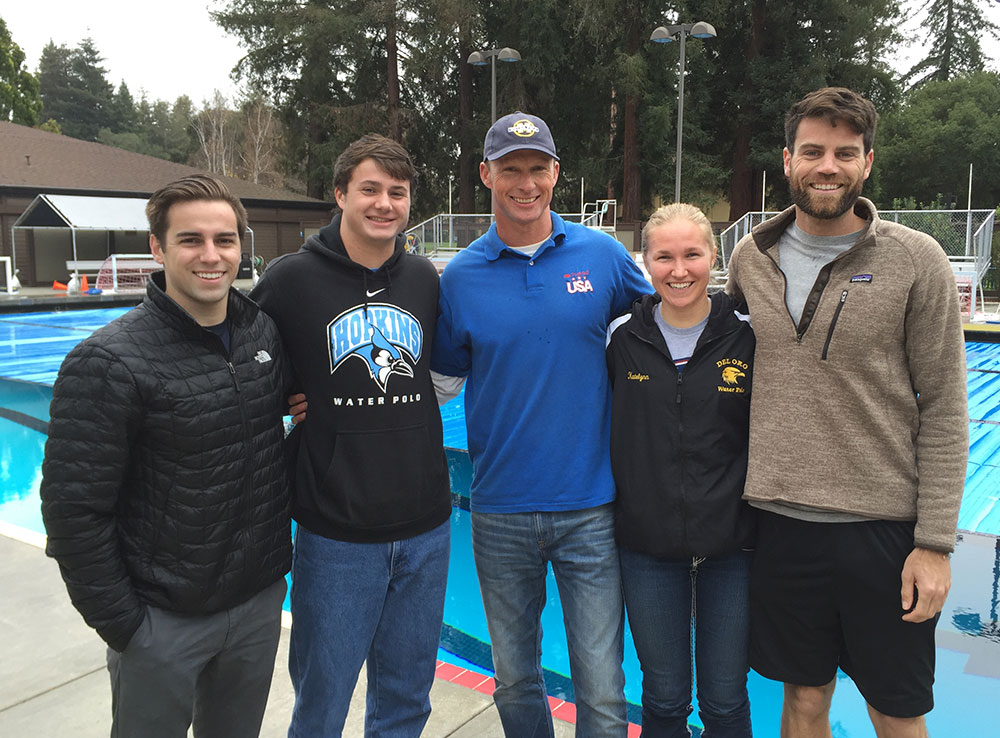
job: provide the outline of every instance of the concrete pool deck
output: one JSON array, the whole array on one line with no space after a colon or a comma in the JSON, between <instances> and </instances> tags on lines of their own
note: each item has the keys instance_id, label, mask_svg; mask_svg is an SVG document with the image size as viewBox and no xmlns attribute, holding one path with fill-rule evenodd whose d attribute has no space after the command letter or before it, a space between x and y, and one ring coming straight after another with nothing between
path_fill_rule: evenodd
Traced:
<instances>
[{"instance_id":1,"label":"concrete pool deck","mask_svg":"<svg viewBox=\"0 0 1000 738\"><path fill-rule=\"evenodd\" d=\"M20 493L37 483L37 469L20 477L14 473L14 497L0 523L0 575L7 586L0 608L0 623L5 644L0 651L0 736L108 735L110 724L110 698L103 646L71 606L54 562L44 557L42 527L25 516L38 514L38 499ZM997 639L997 577L1000 570L1000 504L997 497L997 470L1000 466L999 402L1000 332L988 337L966 335L970 341L992 341L967 346L970 399L970 430L974 441L960 526L968 532L954 560L952 604L939 631L940 707L931 715L932 735L993 735L996 728L976 706L996 703L1000 673L1000 643ZM10 372L11 382L0 379L0 385L31 382L50 385L66 348L100 322L87 315L106 311L89 309L77 326L67 303L49 303L45 307L57 311L42 317L0 314L7 351L0 361ZM502 736L485 677L444 664L431 696L433 711L425 736ZM284 641L276 663L273 693L262 735L284 736L293 701L286 671L287 645ZM852 684L837 690L835 735L871 735L862 699ZM752 687L759 732L770 736L779 719L780 686L758 677ZM19 394L17 401L0 402L0 417L44 434L47 414ZM344 735L362 735L363 685L357 693ZM46 365L47 380L29 378L37 373L36 350L50 344L63 352ZM486 665L484 658L450 643L444 647ZM3 462L18 461L17 443L4 447ZM467 489L471 466L464 478L452 468L455 488ZM571 736L572 725L556 721L556 736ZM574 706L562 704L553 714L572 719ZM9 524L17 522L40 532L26 535ZM464 582L469 593L477 586L473 575ZM472 606L464 602L456 612L467 614ZM456 677L472 690L448 683ZM464 418L444 418L460 424L464 435ZM49 401L33 392L28 399ZM40 447L32 446L40 464Z\"/></svg>"},{"instance_id":2,"label":"concrete pool deck","mask_svg":"<svg viewBox=\"0 0 1000 738\"><path fill-rule=\"evenodd\" d=\"M30 738L62 735L77 738L104 738L110 734L111 699L104 644L84 622L70 602L55 562L47 557L40 547L0 534L0 591L4 591L0 612L0 735L15 738ZM498 714L489 695L438 677L431 690L432 713L422 735L428 738L503 738ZM287 671L288 630L283 628L261 738L285 738L294 698ZM364 675L362 671L344 731L345 736L363 736ZM555 719L556 738L571 738L575 727L570 723ZM453 678L456 668L438 670Z\"/></svg>"}]
</instances>

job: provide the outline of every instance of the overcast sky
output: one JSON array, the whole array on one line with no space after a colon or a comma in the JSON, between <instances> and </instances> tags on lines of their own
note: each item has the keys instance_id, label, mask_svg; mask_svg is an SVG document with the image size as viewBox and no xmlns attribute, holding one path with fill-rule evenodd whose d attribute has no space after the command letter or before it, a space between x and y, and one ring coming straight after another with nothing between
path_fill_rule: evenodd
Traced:
<instances>
[{"instance_id":1,"label":"overcast sky","mask_svg":"<svg viewBox=\"0 0 1000 738\"><path fill-rule=\"evenodd\" d=\"M172 101L186 93L198 107L218 89L230 99L238 89L228 74L244 53L236 42L211 20L208 8L220 6L210 0L171 0L167 2L146 2L142 0L13 0L4 3L0 15L6 23L13 39L24 50L28 68L36 72L42 49L51 40L57 45L76 46L89 35L103 59L108 79L116 88L124 80L135 98L144 90L148 99Z\"/></svg>"},{"instance_id":2,"label":"overcast sky","mask_svg":"<svg viewBox=\"0 0 1000 738\"><path fill-rule=\"evenodd\" d=\"M236 41L224 33L209 17L209 8L224 5L217 0L174 0L156 3L132 0L9 0L0 12L14 39L26 53L28 68L35 72L42 49L50 39L58 45L76 46L84 38L90 35L103 58L109 81L116 87L123 79L135 98L144 90L148 98L172 101L186 93L198 107L218 89L231 99L238 90L229 73L244 53ZM927 44L925 39L916 41L910 49L902 52L895 65L902 70L908 69ZM994 61L990 66L996 70L1000 56L1000 42L989 39L983 42L985 50ZM987 12L993 21L1000 24L1000 2L991 2Z\"/></svg>"}]
</instances>

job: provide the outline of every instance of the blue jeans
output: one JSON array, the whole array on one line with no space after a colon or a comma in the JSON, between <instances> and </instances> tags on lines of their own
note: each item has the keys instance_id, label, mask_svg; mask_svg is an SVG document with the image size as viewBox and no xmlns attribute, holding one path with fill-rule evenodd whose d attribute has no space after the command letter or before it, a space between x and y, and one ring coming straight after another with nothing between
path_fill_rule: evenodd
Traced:
<instances>
[{"instance_id":1,"label":"blue jeans","mask_svg":"<svg viewBox=\"0 0 1000 738\"><path fill-rule=\"evenodd\" d=\"M450 521L429 532L404 540L386 543L352 543L328 539L297 526L293 556L291 602L293 621L290 637L289 671L296 696L288 738L329 738L341 735L351 699L362 664L367 660L367 688L365 735L398 738L419 736L430 713L429 691L433 681L442 622L450 543Z\"/></svg>"},{"instance_id":2,"label":"blue jeans","mask_svg":"<svg viewBox=\"0 0 1000 738\"><path fill-rule=\"evenodd\" d=\"M752 735L747 687L749 632L749 574L752 555L744 552L705 559L668 560L658 559L621 547L620 552L626 606L632 634L643 674L642 709L642 735L646 738L685 738L690 735L687 719L692 710L692 624L697 675L697 697L705 738L748 738Z\"/></svg>"},{"instance_id":3,"label":"blue jeans","mask_svg":"<svg viewBox=\"0 0 1000 738\"><path fill-rule=\"evenodd\" d=\"M579 738L625 736L627 728L623 665L623 604L617 552L614 540L612 505L576 511L496 514L472 512L471 522L474 556L491 639L496 685L494 699L507 738L553 737L553 727L541 667L541 613L546 600L545 585L548 563L552 565L562 604L577 714L576 734Z\"/></svg>"}]
</instances>

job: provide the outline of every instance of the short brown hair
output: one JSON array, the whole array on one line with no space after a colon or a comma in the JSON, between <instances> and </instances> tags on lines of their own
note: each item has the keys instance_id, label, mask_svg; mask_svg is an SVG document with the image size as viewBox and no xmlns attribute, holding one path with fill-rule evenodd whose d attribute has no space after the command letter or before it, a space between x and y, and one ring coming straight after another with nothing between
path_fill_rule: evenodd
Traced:
<instances>
[{"instance_id":1,"label":"short brown hair","mask_svg":"<svg viewBox=\"0 0 1000 738\"><path fill-rule=\"evenodd\" d=\"M394 140L375 133L369 133L351 143L338 157L334 166L333 184L335 189L346 194L348 184L356 167L365 159L372 159L378 167L394 179L409 181L411 192L416 183L417 173L409 154L403 146Z\"/></svg>"},{"instance_id":2,"label":"short brown hair","mask_svg":"<svg viewBox=\"0 0 1000 738\"><path fill-rule=\"evenodd\" d=\"M863 137L864 153L867 154L872 148L878 120L878 114L873 104L862 96L848 89L840 87L826 87L808 94L790 108L785 118L785 134L786 146L790 152L794 152L794 144L799 124L803 118L826 118L832 126L841 121Z\"/></svg>"},{"instance_id":3,"label":"short brown hair","mask_svg":"<svg viewBox=\"0 0 1000 738\"><path fill-rule=\"evenodd\" d=\"M239 199L231 193L225 184L218 178L208 174L194 174L167 184L152 194L146 205L146 213L151 233L164 249L168 224L169 208L178 203L196 201L223 201L231 206L236 217L238 238L242 241L248 225L248 217L245 209Z\"/></svg>"},{"instance_id":4,"label":"short brown hair","mask_svg":"<svg viewBox=\"0 0 1000 738\"><path fill-rule=\"evenodd\" d=\"M686 203L673 203L660 207L652 214L642 230L641 237L641 249L644 255L648 250L648 231L676 220L684 220L689 221L699 228L707 246L711 249L716 249L716 242L711 223L705 214L696 206Z\"/></svg>"}]
</instances>

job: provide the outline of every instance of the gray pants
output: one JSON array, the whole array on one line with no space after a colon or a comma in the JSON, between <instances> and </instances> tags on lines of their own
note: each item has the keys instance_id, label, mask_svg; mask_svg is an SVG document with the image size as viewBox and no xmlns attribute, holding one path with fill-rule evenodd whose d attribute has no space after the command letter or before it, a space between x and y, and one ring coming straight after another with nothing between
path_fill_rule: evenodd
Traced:
<instances>
[{"instance_id":1,"label":"gray pants","mask_svg":"<svg viewBox=\"0 0 1000 738\"><path fill-rule=\"evenodd\" d=\"M283 578L244 603L224 611L206 616L183 615L147 606L147 616L123 652L108 649L108 665L112 688L112 738L185 738L192 723L196 738L255 738L259 733L270 686L280 631L281 606L287 589Z\"/></svg>"}]
</instances>

